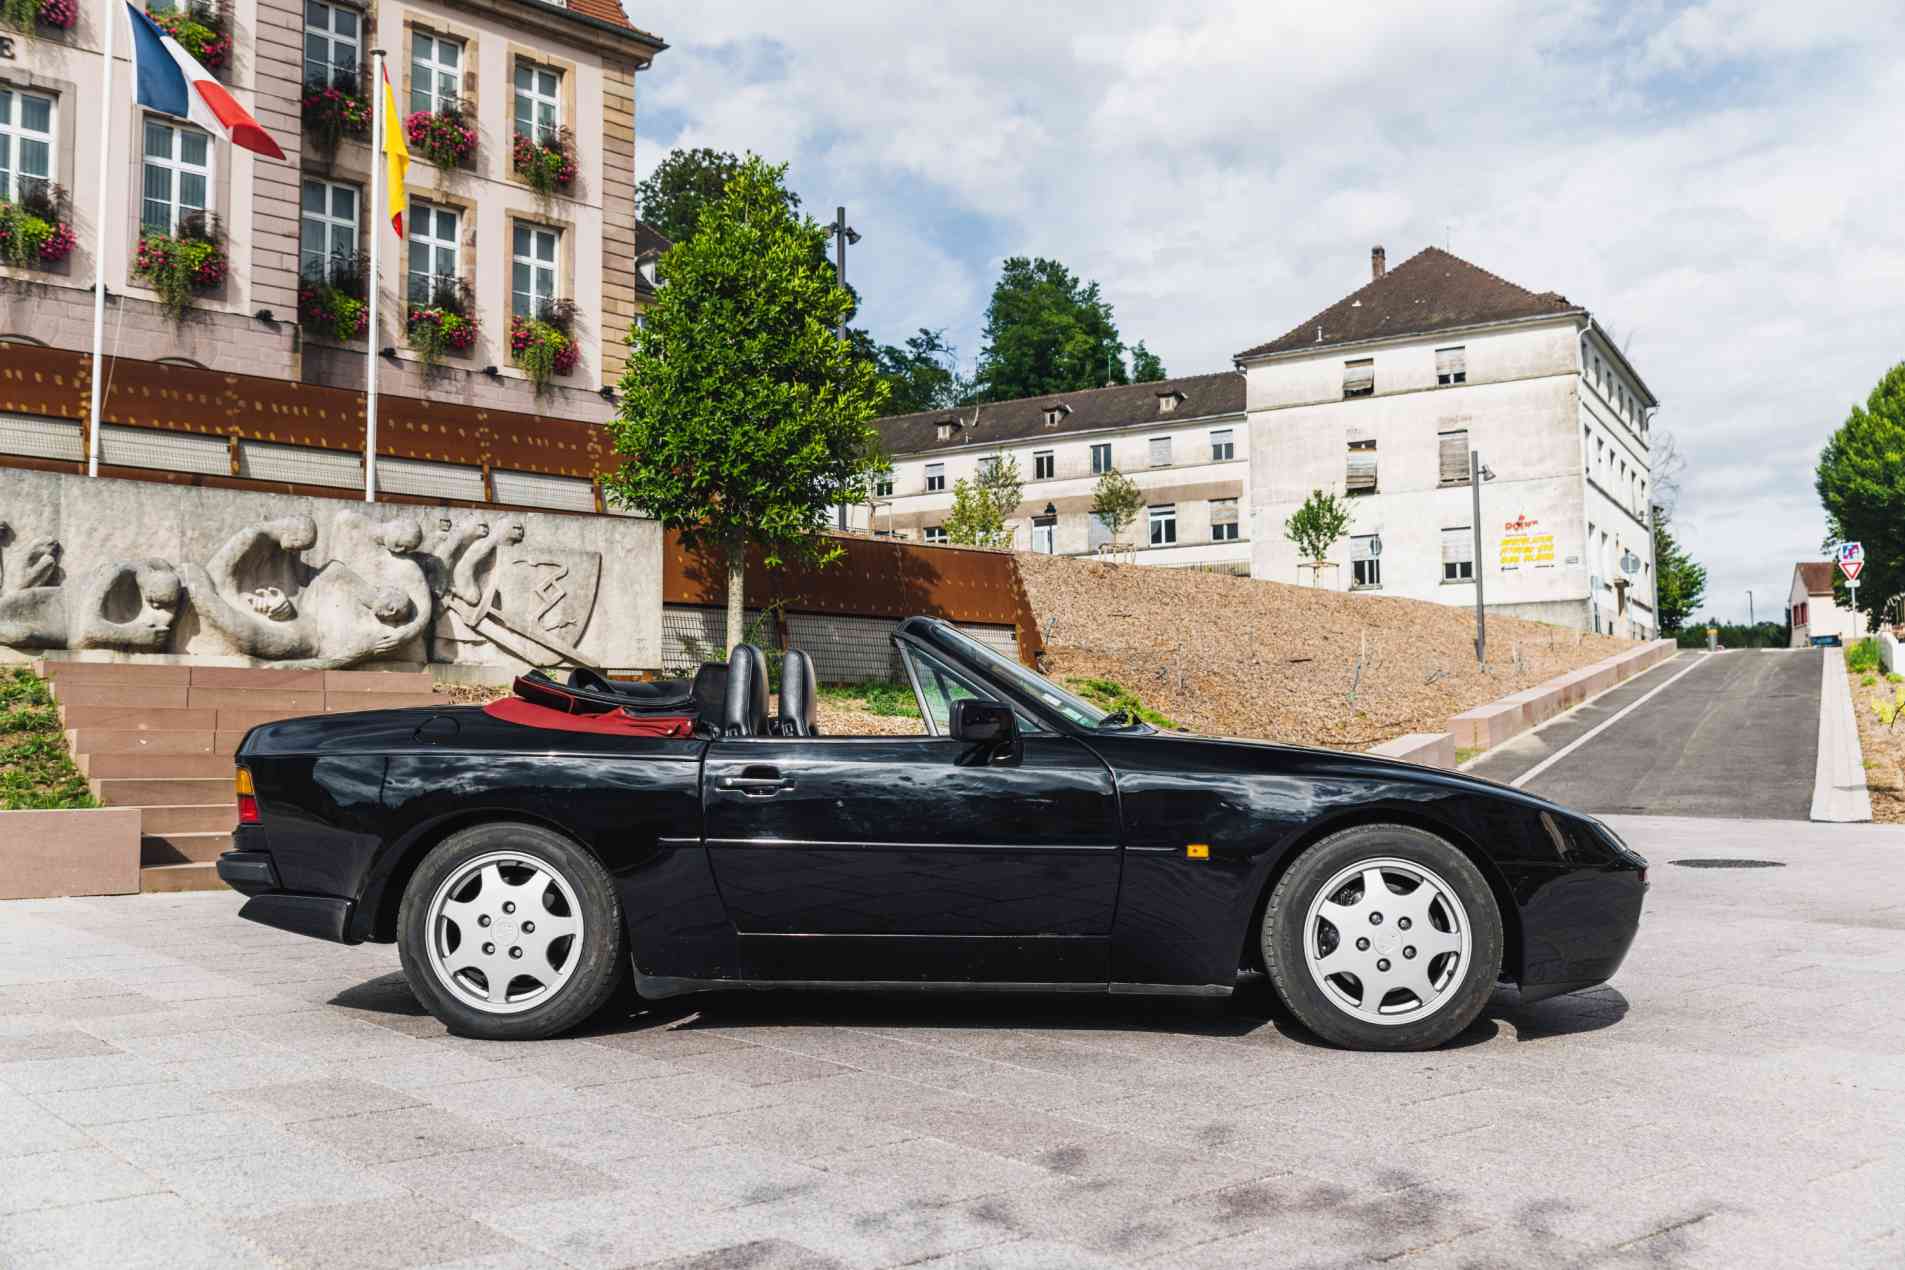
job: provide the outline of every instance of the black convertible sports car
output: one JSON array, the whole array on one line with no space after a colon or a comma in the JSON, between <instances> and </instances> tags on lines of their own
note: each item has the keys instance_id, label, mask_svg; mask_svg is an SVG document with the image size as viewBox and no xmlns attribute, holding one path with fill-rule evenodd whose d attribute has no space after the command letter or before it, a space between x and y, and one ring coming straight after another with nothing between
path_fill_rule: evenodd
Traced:
<instances>
[{"instance_id":1,"label":"black convertible sports car","mask_svg":"<svg viewBox=\"0 0 1905 1270\"><path fill-rule=\"evenodd\" d=\"M542 1038L578 1024L601 1008L627 973L643 998L738 987L896 987L1227 996L1246 972L1266 971L1286 1006L1315 1033L1347 1047L1408 1050L1442 1043L1472 1022L1502 978L1518 983L1524 1002L1603 982L1617 970L1635 933L1646 887L1646 862L1600 822L1520 792L1457 774L1350 753L1161 733L1120 713L1108 714L939 620L909 618L894 636L925 722L916 737L819 735L811 659L789 650L772 718L764 655L748 644L681 683L620 684L578 671L565 686L536 673L491 706L353 713L279 722L251 730L237 752L240 827L218 873L248 897L244 918L333 941L395 941L416 996L454 1032L486 1038Z\"/></svg>"}]
</instances>

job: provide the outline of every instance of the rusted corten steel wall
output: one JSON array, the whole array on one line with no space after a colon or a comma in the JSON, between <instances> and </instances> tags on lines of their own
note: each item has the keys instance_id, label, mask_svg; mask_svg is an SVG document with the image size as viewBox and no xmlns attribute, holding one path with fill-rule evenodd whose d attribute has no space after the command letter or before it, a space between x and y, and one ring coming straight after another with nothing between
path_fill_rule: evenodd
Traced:
<instances>
[{"instance_id":1,"label":"rusted corten steel wall","mask_svg":"<svg viewBox=\"0 0 1905 1270\"><path fill-rule=\"evenodd\" d=\"M356 497L338 487L257 480L236 475L238 442L258 441L361 454L365 432L364 394L350 390L124 358L107 358L101 417L110 424L227 438L233 446L233 476L101 465L101 476L332 499ZM1009 553L840 536L844 558L822 568L793 562L771 570L751 551L745 585L749 607L779 602L787 611L896 619L920 613L964 623L1015 627L1022 659L1032 665L1044 646L1014 559ZM380 397L379 456L481 467L486 475L495 468L597 481L597 510L603 510L599 483L619 462L607 430L585 422L386 395ZM89 416L91 356L83 353L0 342L0 411L82 421ZM664 603L714 607L724 603L725 570L718 561L693 555L670 533L664 545ZM80 474L85 463L0 454L5 466ZM377 501L398 505L495 507L499 504L380 492Z\"/></svg>"},{"instance_id":2,"label":"rusted corten steel wall","mask_svg":"<svg viewBox=\"0 0 1905 1270\"><path fill-rule=\"evenodd\" d=\"M915 615L937 616L953 622L1015 627L1022 659L1031 665L1044 646L1013 556L1007 552L923 545L842 535L832 539L842 548L843 557L821 567L789 559L780 568L768 569L758 548L749 550L744 581L745 602L750 609L778 604L788 611L899 619ZM665 604L717 607L725 602L725 564L717 554L690 552L672 532L664 536L663 595Z\"/></svg>"}]
</instances>

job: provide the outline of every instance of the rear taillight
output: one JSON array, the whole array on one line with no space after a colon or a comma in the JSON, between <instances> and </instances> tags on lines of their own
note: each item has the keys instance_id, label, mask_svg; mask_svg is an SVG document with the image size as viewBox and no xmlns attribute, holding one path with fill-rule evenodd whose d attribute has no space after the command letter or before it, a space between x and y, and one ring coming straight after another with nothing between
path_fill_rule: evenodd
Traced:
<instances>
[{"instance_id":1,"label":"rear taillight","mask_svg":"<svg viewBox=\"0 0 1905 1270\"><path fill-rule=\"evenodd\" d=\"M246 768L238 767L235 774L235 787L239 824L258 824L260 818L252 776Z\"/></svg>"}]
</instances>

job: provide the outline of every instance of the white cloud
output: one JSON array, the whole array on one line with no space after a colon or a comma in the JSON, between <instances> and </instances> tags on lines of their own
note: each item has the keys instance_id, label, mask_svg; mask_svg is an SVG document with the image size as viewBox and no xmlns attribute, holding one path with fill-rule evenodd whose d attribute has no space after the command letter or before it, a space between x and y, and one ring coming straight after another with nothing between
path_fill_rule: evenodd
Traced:
<instances>
[{"instance_id":1,"label":"white cloud","mask_svg":"<svg viewBox=\"0 0 1905 1270\"><path fill-rule=\"evenodd\" d=\"M1103 285L1128 339L1143 338L1179 374L1223 367L1233 352L1286 331L1367 278L1369 246L1384 243L1392 265L1433 242L1532 289L1565 292L1623 337L1689 459L1679 519L1683 541L1711 568L1715 611L1744 616L1745 593L1782 594L1793 561L1816 549L1824 524L1811 490L1811 463L1826 435L1904 349L1896 302L1905 282L1905 171L1889 160L1905 110L1905 70L1896 56L1905 16L1894 0L1817 0L1811 4L1443 0L1439 3L1013 5L994 2L829 6L657 0L634 15L673 43L638 83L643 171L675 144L750 149L791 162L793 184L821 215L843 201L865 238L848 266L876 334L893 341L919 326L944 327L970 358L997 263L1006 254L1050 254Z\"/></svg>"}]
</instances>

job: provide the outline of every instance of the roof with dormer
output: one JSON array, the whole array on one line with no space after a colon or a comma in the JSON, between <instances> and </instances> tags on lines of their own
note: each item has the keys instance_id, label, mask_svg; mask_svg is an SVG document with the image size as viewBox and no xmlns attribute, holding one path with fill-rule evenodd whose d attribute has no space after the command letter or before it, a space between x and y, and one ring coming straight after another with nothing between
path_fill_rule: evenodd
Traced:
<instances>
[{"instance_id":1,"label":"roof with dormer","mask_svg":"<svg viewBox=\"0 0 1905 1270\"><path fill-rule=\"evenodd\" d=\"M1078 433L1144 425L1170 426L1174 421L1243 413L1245 401L1245 377L1236 370L1062 393L888 417L874 422L889 455L911 455L934 451L993 446ZM1171 410L1161 409L1160 397L1175 397ZM951 424L947 438L939 438L941 424ZM1046 423L1050 413L1056 412L1057 422Z\"/></svg>"}]
</instances>

